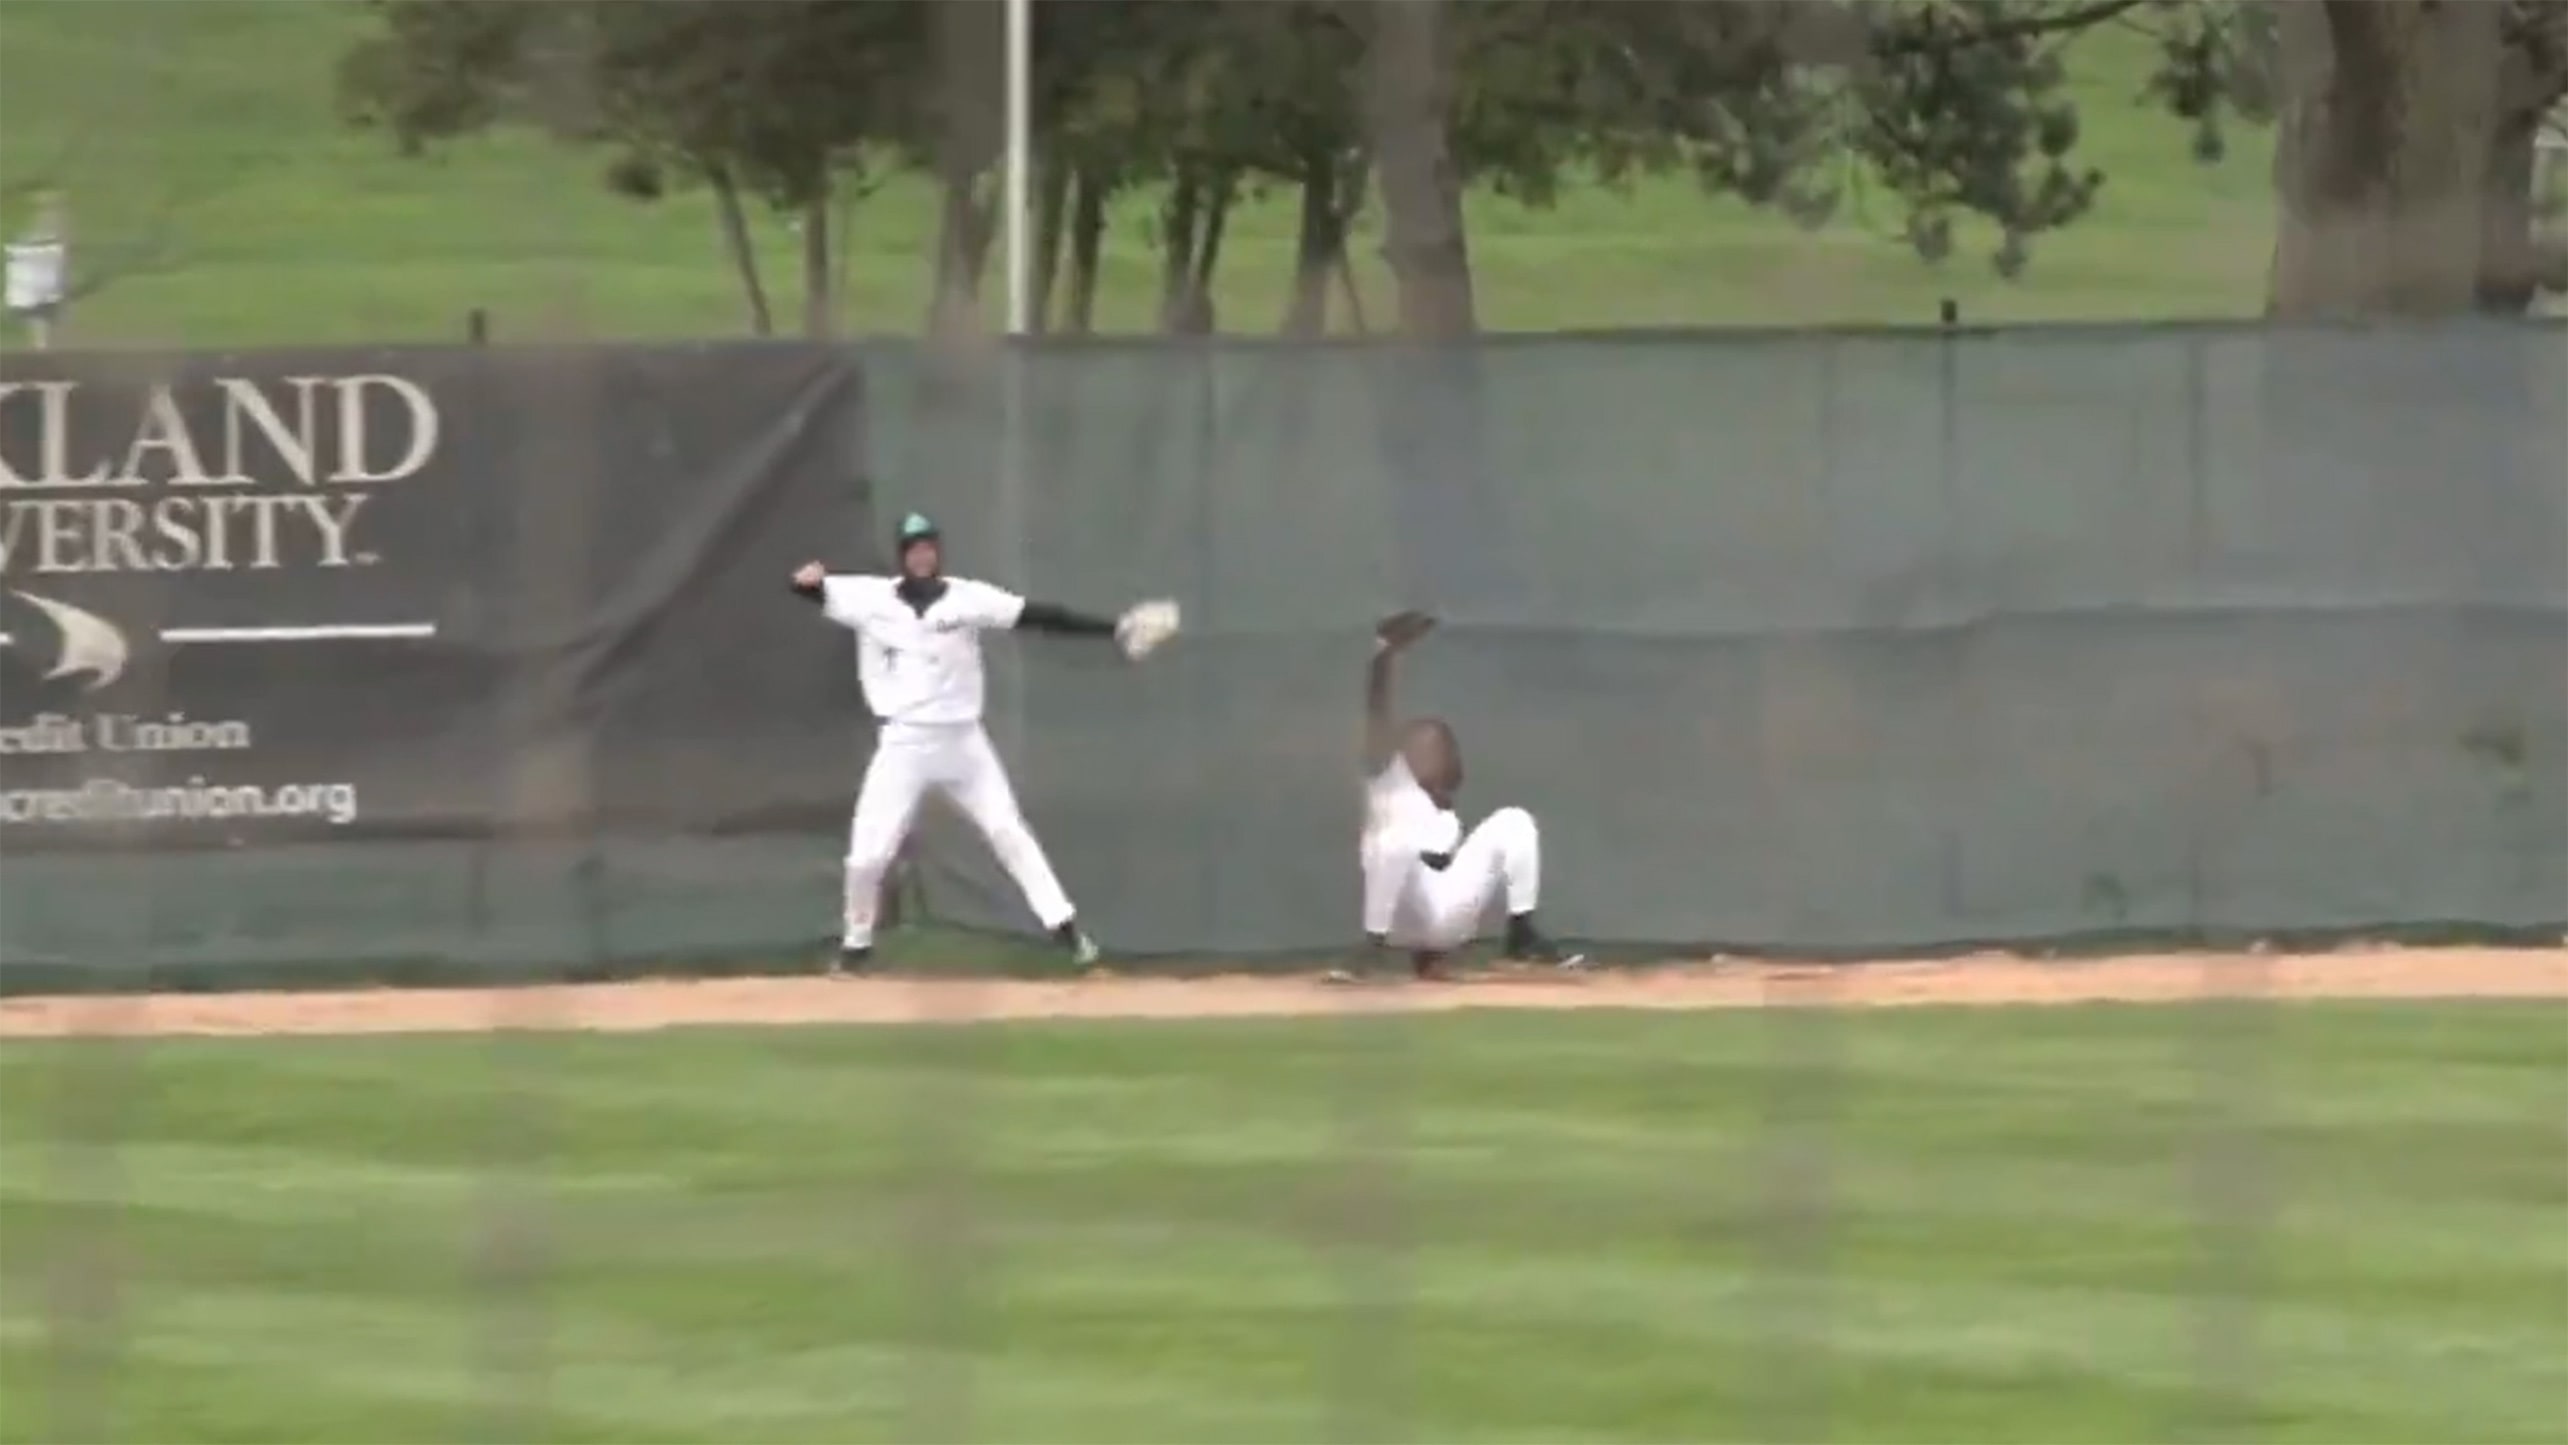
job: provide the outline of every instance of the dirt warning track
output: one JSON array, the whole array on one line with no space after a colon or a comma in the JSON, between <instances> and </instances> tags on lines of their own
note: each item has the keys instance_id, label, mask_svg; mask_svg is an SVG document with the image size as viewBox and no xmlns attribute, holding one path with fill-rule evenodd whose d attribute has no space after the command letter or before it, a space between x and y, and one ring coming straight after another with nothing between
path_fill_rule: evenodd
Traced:
<instances>
[{"instance_id":1,"label":"dirt warning track","mask_svg":"<svg viewBox=\"0 0 2568 1445\"><path fill-rule=\"evenodd\" d=\"M2171 1003L2208 998L2568 999L2568 948L2343 951L2323 954L2183 954L2054 961L1987 956L1938 961L1845 964L1691 963L1583 975L1507 974L1440 984L1335 986L1300 976L1235 976L1191 979L1104 976L1062 981L783 978L635 982L496 990L389 990L0 1000L0 1037L454 1033L509 1028L632 1032L696 1026L843 1025L1062 1019L1202 1019L1478 1009L1660 1009Z\"/></svg>"}]
</instances>

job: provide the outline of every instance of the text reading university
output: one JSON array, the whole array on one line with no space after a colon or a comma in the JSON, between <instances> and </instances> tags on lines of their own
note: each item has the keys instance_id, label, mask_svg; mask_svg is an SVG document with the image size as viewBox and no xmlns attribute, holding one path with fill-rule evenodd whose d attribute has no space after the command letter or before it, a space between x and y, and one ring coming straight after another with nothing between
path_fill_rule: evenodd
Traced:
<instances>
[{"instance_id":1,"label":"text reading university","mask_svg":"<svg viewBox=\"0 0 2568 1445\"><path fill-rule=\"evenodd\" d=\"M111 573L366 566L378 558L355 544L353 528L374 494L365 489L410 478L434 460L442 423L434 397L413 381L387 374L283 377L265 387L250 378L212 378L212 408L186 406L170 384L98 397L75 381L0 382L0 572L22 577Z\"/></svg>"}]
</instances>

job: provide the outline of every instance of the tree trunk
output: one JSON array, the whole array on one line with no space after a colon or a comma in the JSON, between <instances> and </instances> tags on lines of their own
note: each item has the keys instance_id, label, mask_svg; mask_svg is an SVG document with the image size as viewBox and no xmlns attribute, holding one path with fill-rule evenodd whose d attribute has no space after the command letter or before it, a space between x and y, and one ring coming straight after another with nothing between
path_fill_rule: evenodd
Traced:
<instances>
[{"instance_id":1,"label":"tree trunk","mask_svg":"<svg viewBox=\"0 0 2568 1445\"><path fill-rule=\"evenodd\" d=\"M2475 300L2480 311L2497 315L2521 315L2528 311L2540 286L2542 266L2535 233L2532 189L2539 117L2507 118L2491 145L2484 188Z\"/></svg>"},{"instance_id":2,"label":"tree trunk","mask_svg":"<svg viewBox=\"0 0 2568 1445\"><path fill-rule=\"evenodd\" d=\"M1209 294L1213 278L1216 273L1229 215L1237 196L1237 176L1226 173L1217 182L1199 241L1190 283L1198 293Z\"/></svg>"},{"instance_id":3,"label":"tree trunk","mask_svg":"<svg viewBox=\"0 0 2568 1445\"><path fill-rule=\"evenodd\" d=\"M995 195L983 195L976 186L967 192L965 256L971 293L977 298L987 273L990 258L999 229L1000 199Z\"/></svg>"},{"instance_id":4,"label":"tree trunk","mask_svg":"<svg viewBox=\"0 0 2568 1445\"><path fill-rule=\"evenodd\" d=\"M928 99L926 121L933 135L934 170L943 188L929 323L931 338L950 339L980 333L979 291L992 207L978 196L980 178L993 168L1004 142L1004 10L988 0L946 0L928 7L937 72Z\"/></svg>"},{"instance_id":5,"label":"tree trunk","mask_svg":"<svg viewBox=\"0 0 2568 1445\"><path fill-rule=\"evenodd\" d=\"M2451 0L2304 0L2277 6L2282 89L2275 175L2279 209L2269 312L2280 318L2370 314L2441 315L2467 311L2476 303L2483 236L2483 204L2496 136L2496 86L2502 6Z\"/></svg>"},{"instance_id":6,"label":"tree trunk","mask_svg":"<svg viewBox=\"0 0 2568 1445\"><path fill-rule=\"evenodd\" d=\"M1071 285L1067 331L1083 336L1093 334L1099 265L1106 222L1105 204L1110 190L1101 169L1083 170L1077 177L1071 240Z\"/></svg>"},{"instance_id":7,"label":"tree trunk","mask_svg":"<svg viewBox=\"0 0 2568 1445\"><path fill-rule=\"evenodd\" d=\"M831 205L829 191L825 187L804 209L801 240L804 295L804 335L814 340L830 338L834 330Z\"/></svg>"},{"instance_id":8,"label":"tree trunk","mask_svg":"<svg viewBox=\"0 0 2568 1445\"><path fill-rule=\"evenodd\" d=\"M1073 171L1065 157L1047 156L1039 174L1030 322L1034 335L1048 335L1056 280L1061 261L1063 235Z\"/></svg>"},{"instance_id":9,"label":"tree trunk","mask_svg":"<svg viewBox=\"0 0 2568 1445\"><path fill-rule=\"evenodd\" d=\"M1397 282L1400 328L1409 337L1428 340L1465 339L1476 331L1476 310L1461 203L1461 181L1451 142L1453 79L1445 0L1384 0L1367 8L1371 23L1367 58L1371 147L1380 172L1385 215L1384 253Z\"/></svg>"},{"instance_id":10,"label":"tree trunk","mask_svg":"<svg viewBox=\"0 0 2568 1445\"><path fill-rule=\"evenodd\" d=\"M2498 110L2485 187L2478 299L2481 309L2496 314L2520 314L2529 308L2540 290L2561 285L2554 277L2560 253L2533 196L2545 119L2568 95L2568 4L2558 0L2515 0L2506 6L2496 90Z\"/></svg>"},{"instance_id":11,"label":"tree trunk","mask_svg":"<svg viewBox=\"0 0 2568 1445\"><path fill-rule=\"evenodd\" d=\"M725 168L708 167L706 177L715 199L721 237L728 258L745 294L752 334L760 338L773 336L773 315L743 207L736 186Z\"/></svg>"},{"instance_id":12,"label":"tree trunk","mask_svg":"<svg viewBox=\"0 0 2568 1445\"><path fill-rule=\"evenodd\" d=\"M1359 337L1369 335L1370 329L1361 291L1345 241L1341 237L1341 242L1332 263L1354 332Z\"/></svg>"},{"instance_id":13,"label":"tree trunk","mask_svg":"<svg viewBox=\"0 0 2568 1445\"><path fill-rule=\"evenodd\" d=\"M1288 337L1307 339L1323 336L1327 330L1328 294L1331 272L1343 250L1343 238L1339 224L1340 202L1335 154L1325 145L1312 145L1303 154L1300 213L1294 277L1281 332Z\"/></svg>"},{"instance_id":14,"label":"tree trunk","mask_svg":"<svg viewBox=\"0 0 2568 1445\"><path fill-rule=\"evenodd\" d=\"M934 293L929 322L931 336L944 337L960 335L978 329L980 289L988 255L993 207L979 198L973 177L947 180L940 208Z\"/></svg>"},{"instance_id":15,"label":"tree trunk","mask_svg":"<svg viewBox=\"0 0 2568 1445\"><path fill-rule=\"evenodd\" d=\"M850 240L854 234L853 213L859 201L870 194L876 188L843 176L833 180L832 287L834 317L844 316L850 289L851 249Z\"/></svg>"},{"instance_id":16,"label":"tree trunk","mask_svg":"<svg viewBox=\"0 0 2568 1445\"><path fill-rule=\"evenodd\" d=\"M1236 174L1225 173L1212 184L1209 202L1200 219L1200 225L1178 308L1169 330L1176 335L1209 336L1219 329L1211 282L1217 270L1228 217L1238 192Z\"/></svg>"},{"instance_id":17,"label":"tree trunk","mask_svg":"<svg viewBox=\"0 0 2568 1445\"><path fill-rule=\"evenodd\" d=\"M1372 186L1373 167L1369 156L1360 150L1344 179L1341 204L1336 229L1336 248L1331 264L1340 286L1353 329L1358 336L1368 335L1370 330L1359 281L1352 264L1349 249L1353 225L1364 209Z\"/></svg>"},{"instance_id":18,"label":"tree trunk","mask_svg":"<svg viewBox=\"0 0 2568 1445\"><path fill-rule=\"evenodd\" d=\"M1179 314L1192 269L1201 200L1201 181L1192 167L1180 167L1161 215L1162 279L1159 311L1163 327L1168 326Z\"/></svg>"}]
</instances>

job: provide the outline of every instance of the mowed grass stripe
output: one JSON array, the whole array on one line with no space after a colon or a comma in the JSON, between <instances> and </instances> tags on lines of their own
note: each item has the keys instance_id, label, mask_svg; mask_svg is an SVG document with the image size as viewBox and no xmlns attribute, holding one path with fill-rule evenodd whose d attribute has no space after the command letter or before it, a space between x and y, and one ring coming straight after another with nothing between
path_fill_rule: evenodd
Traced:
<instances>
[{"instance_id":1,"label":"mowed grass stripe","mask_svg":"<svg viewBox=\"0 0 2568 1445\"><path fill-rule=\"evenodd\" d=\"M1847 1249L1823 1312L1779 1319L1767 1312L1779 1284L1749 1271L1672 1271L1659 1262L1502 1258L1430 1247L1407 1269L1394 1337L1433 1396L1441 1379L1476 1412L1503 1401L1508 1424L1547 1430L1631 1407L1626 1377L1644 1362L1696 1361L1704 1377L1643 1383L1703 1408L1754 1397L1757 1380L1740 1369L1769 1348L1825 1360L1830 1375L2075 1381L2160 1407L2189 1398L2202 1317L2188 1300L2092 1290L1919 1286L1884 1279L1878 1251ZM572 1245L537 1307L561 1407L608 1429L749 1429L810 1414L809 1373L826 1370L830 1402L888 1412L910 1364L892 1251L850 1270L821 1255L697 1269L646 1250L604 1258ZM995 1269L976 1343L990 1391L1004 1400L1063 1390L1110 1398L1156 1422L1206 1419L1204 1410L1165 1414L1186 1395L1308 1398L1324 1385L1334 1338L1355 1324L1341 1286L1289 1254L1226 1269L1190 1250L1173 1259L1133 1249L1054 1269ZM259 1264L274 1288L262 1291L198 1284L140 1305L129 1359L145 1370L162 1358L276 1375L283 1390L311 1366L314 1340L333 1342L335 1384L418 1404L478 1394L476 1335L503 1327L507 1293L453 1287L451 1296L336 1295L328 1281L363 1275L364 1251L344 1257L282 1232L233 1265ZM2409 1408L2456 1363L2487 1370L2484 1343L2433 1338L2352 1315L2266 1305L2255 1312L2260 1402L2292 1415L2375 1422L2364 1435L2394 1438L2436 1428ZM1448 1379L1456 1361L1514 1356L1500 1379ZM1108 1387L1147 1360L1151 1391ZM2526 1384L2517 1398L2555 1398L2556 1378ZM1475 1417L1464 1412L1420 1422L1467 1432ZM407 1243L376 1235L367 1250Z\"/></svg>"},{"instance_id":2,"label":"mowed grass stripe","mask_svg":"<svg viewBox=\"0 0 2568 1445\"><path fill-rule=\"evenodd\" d=\"M432 1172L282 1151L134 1143L89 1164L27 1162L0 1182L0 1214L34 1235L82 1205L115 1206L152 1219L148 1234L173 1240L172 1261L230 1260L226 1231L302 1231L364 1215L370 1236L432 1234L411 1244L453 1255L433 1268L460 1268L462 1248L501 1198L525 1198L536 1229L570 1228L578 1248L629 1248L716 1265L826 1253L855 1237L897 1255L902 1232L941 1196L1043 1199L1038 1216L981 1207L973 1227L998 1249L1019 1238L1099 1250L1157 1246L1173 1233L1328 1245L1334 1168L1305 1159L1251 1167L1093 1164L977 1170L946 1185L896 1169L877 1179L788 1190L701 1187L682 1175L533 1170L514 1183L475 1171ZM2203 1233L2216 1222L2189 1189L2184 1158L2112 1168L2005 1161L1968 1169L1839 1148L1817 1202L1840 1241L1878 1258L1877 1268L1931 1280L1959 1276L2055 1287L2117 1286L2182 1298L2201 1290ZM1618 1251L1661 1268L1702 1261L1707 1252L1761 1250L1783 1205L1750 1150L1696 1181L1665 1161L1614 1159L1581 1169L1574 1187L1529 1178L1497 1157L1469 1169L1410 1161L1392 1187L1403 1211L1419 1222L1467 1216L1470 1229L1453 1245L1500 1258L1587 1251L1591 1235L1610 1235ZM2568 1242L2557 1231L2514 1234L2523 1210L2453 1194L2425 1210L2370 1211L2278 1178L2260 1244L2272 1269L2312 1274L2305 1286L2469 1320L2500 1312L2534 1325L2559 1308L2557 1283L2568 1276ZM275 1261L257 1257L253 1274L320 1258L303 1242ZM2531 1144L2490 1135L2489 1148Z\"/></svg>"},{"instance_id":3,"label":"mowed grass stripe","mask_svg":"<svg viewBox=\"0 0 2568 1445\"><path fill-rule=\"evenodd\" d=\"M2193 1419L2221 1274L2200 1169L2240 1126L2272 1214L2247 1244L2250 1396L2228 1432L2301 1439L2549 1439L2568 1427L2568 1165L2560 1147L2568 1010L2525 1007L2286 1007L2258 1017L2255 1087L2226 1098L2212 1014L2175 1008L1823 1016L1523 1016L542 1038L14 1046L0 1057L1 1370L23 1385L45 1381L43 1259L107 1229L128 1247L130 1348L118 1392L151 1438L410 1438L481 1418L488 1332L536 1308L563 1438L906 1438L940 1429L926 1381L968 1382L973 1433L1018 1439L1311 1439L1351 1411L1393 1433L1466 1439L1763 1438L1831 1425L1844 1438L2161 1439ZM121 1150L47 1146L96 1090L114 1091ZM514 1207L534 1285L513 1293L487 1282L492 1225ZM47 1420L0 1409L8 1438L39 1438Z\"/></svg>"}]
</instances>

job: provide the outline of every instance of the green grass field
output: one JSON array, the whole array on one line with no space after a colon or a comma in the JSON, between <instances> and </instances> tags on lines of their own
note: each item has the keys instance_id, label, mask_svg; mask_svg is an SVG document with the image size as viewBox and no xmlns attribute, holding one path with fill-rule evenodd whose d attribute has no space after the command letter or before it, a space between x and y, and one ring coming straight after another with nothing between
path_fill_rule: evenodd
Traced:
<instances>
[{"instance_id":1,"label":"green grass field","mask_svg":"<svg viewBox=\"0 0 2568 1445\"><path fill-rule=\"evenodd\" d=\"M656 1037L24 1045L0 1054L0 1437L161 1440L1006 1440L1595 1439L2554 1441L2568 1437L2568 1187L2562 1132L2568 1012L2552 1005L2308 1006L1761 1014L1537 1014L1261 1023L706 1032ZM115 1261L114 1331L49 1338L48 1312L97 1295L82 1269Z\"/></svg>"},{"instance_id":2,"label":"green grass field","mask_svg":"<svg viewBox=\"0 0 2568 1445\"><path fill-rule=\"evenodd\" d=\"M428 162L398 159L382 139L345 132L333 118L332 62L364 16L342 0L0 0L0 182L63 170L82 244L110 248L164 228L172 241L169 268L115 284L79 310L73 340L191 346L458 338L468 309L489 307L500 334L737 335L746 314L720 257L710 206L690 195L649 209L609 197L597 183L602 160L522 135L494 136ZM2069 233L2044 240L2022 284L1997 279L1978 236L1941 268L1926 267L1893 238L1899 212L1877 195L1817 235L1672 180L1622 195L1591 186L1539 212L1484 195L1471 203L1472 245L1485 322L1514 330L1676 325L1931 322L1939 296L1954 296L1974 321L2253 315L2260 305L2270 243L2269 136L2241 132L2227 161L2207 168L2189 159L2185 128L2139 101L2150 42L2128 31L2101 31L2070 52L2084 119L2083 155L2111 177L2098 210ZM923 318L933 198L919 182L897 180L856 212L844 324L858 331L912 333ZM1249 207L1233 222L1217 292L1225 329L1258 334L1278 324L1291 263L1292 199L1279 194ZM1141 231L1153 199L1137 196L1117 221L1103 275L1102 324L1143 328L1154 314L1157 261ZM771 223L764 238L770 283L790 316L793 238ZM1376 324L1392 298L1369 238L1358 246Z\"/></svg>"}]
</instances>

